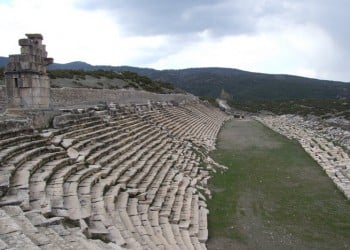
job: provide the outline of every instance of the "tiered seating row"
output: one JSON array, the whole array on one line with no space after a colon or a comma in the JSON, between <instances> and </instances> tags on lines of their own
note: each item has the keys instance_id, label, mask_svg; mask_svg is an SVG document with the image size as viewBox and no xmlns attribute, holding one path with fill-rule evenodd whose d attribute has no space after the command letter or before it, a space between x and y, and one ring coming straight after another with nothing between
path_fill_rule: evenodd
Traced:
<instances>
[{"instance_id":1,"label":"tiered seating row","mask_svg":"<svg viewBox=\"0 0 350 250\"><path fill-rule=\"evenodd\" d=\"M209 172L198 166L203 157L194 151L192 143L209 148L214 146L217 133L226 116L219 111L199 103L186 106L166 106L124 111L115 109L99 111L98 116L83 114L71 121L63 119L63 126L39 133L29 129L0 134L0 196L0 219L14 227L9 231L0 227L0 247L20 247L25 244L32 248L82 249L91 241L95 249L103 249L124 247L135 249L205 249L205 243L208 237L206 198L202 193L208 194L207 189L203 187L209 177ZM102 239L92 241L85 237Z\"/></svg>"}]
</instances>

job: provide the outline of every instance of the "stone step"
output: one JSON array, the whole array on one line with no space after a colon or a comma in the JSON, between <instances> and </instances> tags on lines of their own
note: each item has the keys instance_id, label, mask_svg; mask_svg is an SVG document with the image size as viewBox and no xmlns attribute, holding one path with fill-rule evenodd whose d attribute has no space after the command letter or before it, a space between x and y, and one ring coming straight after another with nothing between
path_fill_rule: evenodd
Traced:
<instances>
[{"instance_id":1,"label":"stone step","mask_svg":"<svg viewBox=\"0 0 350 250\"><path fill-rule=\"evenodd\" d=\"M23 232L20 226L2 209L0 209L0 238L9 248L16 249L32 249L39 250L40 248L31 241L31 239L26 236Z\"/></svg>"},{"instance_id":2,"label":"stone step","mask_svg":"<svg viewBox=\"0 0 350 250\"><path fill-rule=\"evenodd\" d=\"M15 222L21 229L22 231L33 243L41 248L52 249L60 249L58 245L52 244L50 240L46 235L41 233L25 216L21 208L17 206L5 206L1 208L15 221Z\"/></svg>"},{"instance_id":3,"label":"stone step","mask_svg":"<svg viewBox=\"0 0 350 250\"><path fill-rule=\"evenodd\" d=\"M56 172L65 167L71 165L72 161L68 158L58 159L47 163L39 169L33 173L30 178L29 185L29 196L30 206L31 210L36 210L36 209L40 210L44 213L50 212L51 208L49 205L49 201L46 195L46 190L47 182Z\"/></svg>"}]
</instances>

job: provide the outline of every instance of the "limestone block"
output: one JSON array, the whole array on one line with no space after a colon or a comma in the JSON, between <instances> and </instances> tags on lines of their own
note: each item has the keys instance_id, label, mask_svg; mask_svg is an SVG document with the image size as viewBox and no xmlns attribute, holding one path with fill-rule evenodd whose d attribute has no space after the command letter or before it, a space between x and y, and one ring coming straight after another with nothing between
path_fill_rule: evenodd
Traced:
<instances>
[{"instance_id":1,"label":"limestone block","mask_svg":"<svg viewBox=\"0 0 350 250\"><path fill-rule=\"evenodd\" d=\"M31 63L28 61L22 61L21 63L20 61L20 66L22 70L26 70L31 68Z\"/></svg>"},{"instance_id":2,"label":"limestone block","mask_svg":"<svg viewBox=\"0 0 350 250\"><path fill-rule=\"evenodd\" d=\"M35 108L44 108L49 106L49 98L47 97L34 97L32 98L33 102L32 100L32 106L33 104Z\"/></svg>"},{"instance_id":3,"label":"limestone block","mask_svg":"<svg viewBox=\"0 0 350 250\"><path fill-rule=\"evenodd\" d=\"M6 65L5 69L5 73L6 72L18 71L18 67L16 62L10 62Z\"/></svg>"},{"instance_id":4,"label":"limestone block","mask_svg":"<svg viewBox=\"0 0 350 250\"><path fill-rule=\"evenodd\" d=\"M79 155L78 151L74 150L76 149L71 148L70 147L67 151L68 156L72 159L77 159Z\"/></svg>"},{"instance_id":5,"label":"limestone block","mask_svg":"<svg viewBox=\"0 0 350 250\"><path fill-rule=\"evenodd\" d=\"M19 91L20 96L23 97L32 97L33 93L32 95L33 90L30 88L20 88Z\"/></svg>"},{"instance_id":6,"label":"limestone block","mask_svg":"<svg viewBox=\"0 0 350 250\"><path fill-rule=\"evenodd\" d=\"M21 97L20 100L20 105L23 107L27 108L31 106L32 106L33 102L33 100L32 96L23 96L25 97Z\"/></svg>"},{"instance_id":7,"label":"limestone block","mask_svg":"<svg viewBox=\"0 0 350 250\"><path fill-rule=\"evenodd\" d=\"M45 76L43 76L39 78L39 83L38 87L44 88L48 88L49 90L50 86L50 82L49 77Z\"/></svg>"},{"instance_id":8,"label":"limestone block","mask_svg":"<svg viewBox=\"0 0 350 250\"><path fill-rule=\"evenodd\" d=\"M32 81L31 87L44 87L42 86L41 86L41 82L39 76L32 76L31 79L31 83Z\"/></svg>"},{"instance_id":9,"label":"limestone block","mask_svg":"<svg viewBox=\"0 0 350 250\"><path fill-rule=\"evenodd\" d=\"M85 156L83 155L79 155L77 159L77 162L84 162L85 160Z\"/></svg>"},{"instance_id":10,"label":"limestone block","mask_svg":"<svg viewBox=\"0 0 350 250\"><path fill-rule=\"evenodd\" d=\"M18 78L17 83L17 87L22 88L31 88L32 86L32 78L31 78L27 76L23 76L25 77Z\"/></svg>"},{"instance_id":11,"label":"limestone block","mask_svg":"<svg viewBox=\"0 0 350 250\"><path fill-rule=\"evenodd\" d=\"M62 138L63 137L58 136L54 137L51 141L55 146L56 144L56 146L60 144L62 140Z\"/></svg>"},{"instance_id":12,"label":"limestone block","mask_svg":"<svg viewBox=\"0 0 350 250\"><path fill-rule=\"evenodd\" d=\"M19 42L18 42L20 46L33 46L33 41L30 39L19 39Z\"/></svg>"},{"instance_id":13,"label":"limestone block","mask_svg":"<svg viewBox=\"0 0 350 250\"><path fill-rule=\"evenodd\" d=\"M21 54L20 61L34 62L33 61L33 55L29 54Z\"/></svg>"},{"instance_id":14,"label":"limestone block","mask_svg":"<svg viewBox=\"0 0 350 250\"><path fill-rule=\"evenodd\" d=\"M62 146L67 149L68 148L71 146L72 146L72 144L74 141L74 139L63 139L63 141L61 143Z\"/></svg>"},{"instance_id":15,"label":"limestone block","mask_svg":"<svg viewBox=\"0 0 350 250\"><path fill-rule=\"evenodd\" d=\"M35 63L31 63L29 68L27 69L32 71L35 72L40 72L40 66L39 65Z\"/></svg>"},{"instance_id":16,"label":"limestone block","mask_svg":"<svg viewBox=\"0 0 350 250\"><path fill-rule=\"evenodd\" d=\"M42 72L43 66L40 64L35 64L36 71L38 72Z\"/></svg>"},{"instance_id":17,"label":"limestone block","mask_svg":"<svg viewBox=\"0 0 350 250\"><path fill-rule=\"evenodd\" d=\"M0 231L2 234L6 234L17 231L21 230L19 226L15 223L14 222L3 210L0 210Z\"/></svg>"},{"instance_id":18,"label":"limestone block","mask_svg":"<svg viewBox=\"0 0 350 250\"><path fill-rule=\"evenodd\" d=\"M47 88L32 88L32 93L33 97L48 97L49 95L49 89Z\"/></svg>"},{"instance_id":19,"label":"limestone block","mask_svg":"<svg viewBox=\"0 0 350 250\"><path fill-rule=\"evenodd\" d=\"M32 56L31 61L34 63L40 63L41 61L41 57L35 54L31 55L31 58Z\"/></svg>"},{"instance_id":20,"label":"limestone block","mask_svg":"<svg viewBox=\"0 0 350 250\"><path fill-rule=\"evenodd\" d=\"M54 135L53 130L49 131L44 131L46 132L43 131L40 135L45 138L49 138L53 136Z\"/></svg>"},{"instance_id":21,"label":"limestone block","mask_svg":"<svg viewBox=\"0 0 350 250\"><path fill-rule=\"evenodd\" d=\"M32 47L28 46L23 46L25 47L21 47L21 54L24 55L31 55L33 54L33 50Z\"/></svg>"}]
</instances>

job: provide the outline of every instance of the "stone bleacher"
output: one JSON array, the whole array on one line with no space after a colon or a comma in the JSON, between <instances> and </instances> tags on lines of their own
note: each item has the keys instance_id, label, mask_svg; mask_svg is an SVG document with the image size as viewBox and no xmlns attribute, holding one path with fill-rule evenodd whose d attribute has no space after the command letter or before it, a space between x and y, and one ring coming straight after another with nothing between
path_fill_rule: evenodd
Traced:
<instances>
[{"instance_id":1,"label":"stone bleacher","mask_svg":"<svg viewBox=\"0 0 350 250\"><path fill-rule=\"evenodd\" d=\"M214 148L217 134L222 124L228 117L219 110L200 102L195 102L182 105L152 105L121 107L112 104L108 107L70 112L54 119L54 128L42 131L30 129L19 129L0 132L0 249L182 249L206 249L208 234L206 198L210 197L207 181L214 166L203 167L202 162L210 162L199 148L210 150Z\"/></svg>"}]
</instances>

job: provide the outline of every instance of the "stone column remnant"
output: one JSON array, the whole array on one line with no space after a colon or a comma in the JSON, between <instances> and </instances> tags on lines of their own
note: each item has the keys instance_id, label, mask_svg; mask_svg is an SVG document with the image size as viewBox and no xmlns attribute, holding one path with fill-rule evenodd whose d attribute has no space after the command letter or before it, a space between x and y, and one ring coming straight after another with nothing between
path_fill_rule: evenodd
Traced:
<instances>
[{"instance_id":1,"label":"stone column remnant","mask_svg":"<svg viewBox=\"0 0 350 250\"><path fill-rule=\"evenodd\" d=\"M5 82L7 90L8 102L8 108L49 108L50 92L50 80L47 74L47 66L53 63L53 58L47 58L46 46L42 44L43 36L40 34L26 34L27 38L18 40L21 47L21 54L11 55L9 57L9 62L5 68Z\"/></svg>"}]
</instances>

